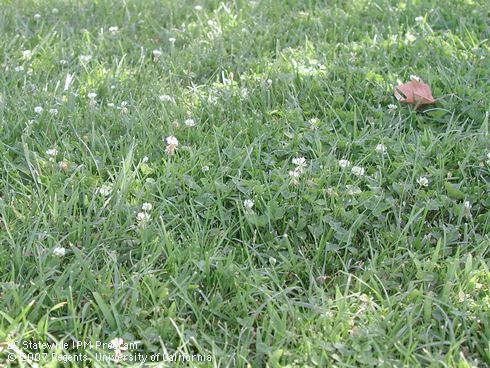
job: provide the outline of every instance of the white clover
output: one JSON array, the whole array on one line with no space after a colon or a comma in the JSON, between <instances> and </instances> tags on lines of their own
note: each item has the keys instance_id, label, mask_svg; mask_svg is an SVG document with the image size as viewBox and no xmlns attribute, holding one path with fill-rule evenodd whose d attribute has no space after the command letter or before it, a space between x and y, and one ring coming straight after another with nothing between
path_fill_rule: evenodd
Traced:
<instances>
[{"instance_id":1,"label":"white clover","mask_svg":"<svg viewBox=\"0 0 490 368\"><path fill-rule=\"evenodd\" d=\"M141 162L143 163L147 163L149 160L148 156L145 156L143 157Z\"/></svg>"},{"instance_id":2,"label":"white clover","mask_svg":"<svg viewBox=\"0 0 490 368\"><path fill-rule=\"evenodd\" d=\"M112 26L110 27L109 28L109 32L113 34L114 35L118 33L119 29L119 27L117 26Z\"/></svg>"},{"instance_id":3,"label":"white clover","mask_svg":"<svg viewBox=\"0 0 490 368\"><path fill-rule=\"evenodd\" d=\"M196 121L194 119L190 118L189 118L185 120L184 123L187 126L192 127L196 126Z\"/></svg>"},{"instance_id":4,"label":"white clover","mask_svg":"<svg viewBox=\"0 0 490 368\"><path fill-rule=\"evenodd\" d=\"M97 187L96 193L101 195L105 197L107 197L111 194L112 190L112 185L105 184L98 188Z\"/></svg>"},{"instance_id":5,"label":"white clover","mask_svg":"<svg viewBox=\"0 0 490 368\"><path fill-rule=\"evenodd\" d=\"M58 62L61 63L59 64L63 66L68 64L68 61L64 59L62 59Z\"/></svg>"},{"instance_id":6,"label":"white clover","mask_svg":"<svg viewBox=\"0 0 490 368\"><path fill-rule=\"evenodd\" d=\"M169 146L170 145L178 146L179 143L177 138L174 136L170 136L166 138L166 142Z\"/></svg>"},{"instance_id":7,"label":"white clover","mask_svg":"<svg viewBox=\"0 0 490 368\"><path fill-rule=\"evenodd\" d=\"M176 42L176 38L172 37L171 37L167 40L171 43L174 44Z\"/></svg>"},{"instance_id":8,"label":"white clover","mask_svg":"<svg viewBox=\"0 0 490 368\"><path fill-rule=\"evenodd\" d=\"M55 108L53 108L49 110L49 114L53 115L57 115L58 114L58 110Z\"/></svg>"},{"instance_id":9,"label":"white clover","mask_svg":"<svg viewBox=\"0 0 490 368\"><path fill-rule=\"evenodd\" d=\"M201 5L197 5L193 8L197 11L202 11L202 9L203 9Z\"/></svg>"},{"instance_id":10,"label":"white clover","mask_svg":"<svg viewBox=\"0 0 490 368\"><path fill-rule=\"evenodd\" d=\"M127 101L123 101L120 103L120 107L117 107L118 111L119 109L122 115L127 115L129 111L128 107L127 109L128 103Z\"/></svg>"},{"instance_id":11,"label":"white clover","mask_svg":"<svg viewBox=\"0 0 490 368\"><path fill-rule=\"evenodd\" d=\"M405 37L407 41L411 43L415 41L416 40L416 36L414 36L414 35L410 33L406 33Z\"/></svg>"},{"instance_id":12,"label":"white clover","mask_svg":"<svg viewBox=\"0 0 490 368\"><path fill-rule=\"evenodd\" d=\"M66 249L62 247L55 247L53 250L53 254L59 257L61 257L65 256L66 252Z\"/></svg>"},{"instance_id":13,"label":"white clover","mask_svg":"<svg viewBox=\"0 0 490 368\"><path fill-rule=\"evenodd\" d=\"M318 129L318 128L320 124L320 120L317 118L313 118L309 120L308 120L307 124L309 125L310 129L314 130Z\"/></svg>"},{"instance_id":14,"label":"white clover","mask_svg":"<svg viewBox=\"0 0 490 368\"><path fill-rule=\"evenodd\" d=\"M250 199L246 199L245 201L244 199L243 205L245 209L245 210L250 211L251 211L254 206L254 201Z\"/></svg>"},{"instance_id":15,"label":"white clover","mask_svg":"<svg viewBox=\"0 0 490 368\"><path fill-rule=\"evenodd\" d=\"M162 51L156 49L152 51L153 60L158 60L162 54Z\"/></svg>"},{"instance_id":16,"label":"white clover","mask_svg":"<svg viewBox=\"0 0 490 368\"><path fill-rule=\"evenodd\" d=\"M249 96L249 90L245 87L244 87L240 89L240 95L242 99L247 99Z\"/></svg>"},{"instance_id":17,"label":"white clover","mask_svg":"<svg viewBox=\"0 0 490 368\"><path fill-rule=\"evenodd\" d=\"M376 151L377 152L381 154L386 154L387 150L386 146L383 144L381 143L377 145L375 149Z\"/></svg>"},{"instance_id":18,"label":"white clover","mask_svg":"<svg viewBox=\"0 0 490 368\"><path fill-rule=\"evenodd\" d=\"M147 202L145 202L144 204L143 202L142 209L144 212L148 212L152 210L152 204Z\"/></svg>"},{"instance_id":19,"label":"white clover","mask_svg":"<svg viewBox=\"0 0 490 368\"><path fill-rule=\"evenodd\" d=\"M288 173L290 177L295 179L298 178L299 178L300 174L300 172L296 170L290 170L292 171L288 171L290 172Z\"/></svg>"},{"instance_id":20,"label":"white clover","mask_svg":"<svg viewBox=\"0 0 490 368\"><path fill-rule=\"evenodd\" d=\"M165 151L167 155L173 155L174 153L178 148L179 143L176 137L174 136L170 136L165 139L167 144L166 150Z\"/></svg>"},{"instance_id":21,"label":"white clover","mask_svg":"<svg viewBox=\"0 0 490 368\"><path fill-rule=\"evenodd\" d=\"M57 149L53 148L51 149L46 150L46 155L53 157L57 155L58 153Z\"/></svg>"},{"instance_id":22,"label":"white clover","mask_svg":"<svg viewBox=\"0 0 490 368\"><path fill-rule=\"evenodd\" d=\"M53 14L58 14L59 12L58 8L53 8L52 11Z\"/></svg>"},{"instance_id":23,"label":"white clover","mask_svg":"<svg viewBox=\"0 0 490 368\"><path fill-rule=\"evenodd\" d=\"M423 22L424 18L421 16L417 16L415 19L416 22L419 23Z\"/></svg>"},{"instance_id":24,"label":"white clover","mask_svg":"<svg viewBox=\"0 0 490 368\"><path fill-rule=\"evenodd\" d=\"M119 359L121 359L122 355L122 353L128 349L128 345L123 342L125 341L121 338L113 338L109 343L109 349L114 350L114 358L118 360Z\"/></svg>"},{"instance_id":25,"label":"white clover","mask_svg":"<svg viewBox=\"0 0 490 368\"><path fill-rule=\"evenodd\" d=\"M31 50L24 50L23 52L22 50L22 55L24 59L28 60L32 58L33 54Z\"/></svg>"},{"instance_id":26,"label":"white clover","mask_svg":"<svg viewBox=\"0 0 490 368\"><path fill-rule=\"evenodd\" d=\"M203 171L201 172L207 172L211 169L210 168L208 165L204 165L206 166L203 166L201 170Z\"/></svg>"},{"instance_id":27,"label":"white clover","mask_svg":"<svg viewBox=\"0 0 490 368\"><path fill-rule=\"evenodd\" d=\"M13 69L17 72L19 72L24 71L24 67L22 66L17 66Z\"/></svg>"},{"instance_id":28,"label":"white clover","mask_svg":"<svg viewBox=\"0 0 490 368\"><path fill-rule=\"evenodd\" d=\"M303 157L297 157L292 159L292 163L297 166L303 168L307 166L307 163L305 158Z\"/></svg>"},{"instance_id":29,"label":"white clover","mask_svg":"<svg viewBox=\"0 0 490 368\"><path fill-rule=\"evenodd\" d=\"M121 338L113 338L109 343L109 349L115 350L116 349L126 350L125 347L124 340Z\"/></svg>"},{"instance_id":30,"label":"white clover","mask_svg":"<svg viewBox=\"0 0 490 368\"><path fill-rule=\"evenodd\" d=\"M469 209L468 210L472 208L472 206L470 202L469 201L465 201L464 204L463 203L465 209Z\"/></svg>"},{"instance_id":31,"label":"white clover","mask_svg":"<svg viewBox=\"0 0 490 368\"><path fill-rule=\"evenodd\" d=\"M145 212L144 212L139 212L136 217L136 220L139 227L143 227L149 222L151 215Z\"/></svg>"},{"instance_id":32,"label":"white clover","mask_svg":"<svg viewBox=\"0 0 490 368\"><path fill-rule=\"evenodd\" d=\"M388 107L388 112L392 113L396 112L397 108L398 108L397 105L393 104L389 104Z\"/></svg>"},{"instance_id":33,"label":"white clover","mask_svg":"<svg viewBox=\"0 0 490 368\"><path fill-rule=\"evenodd\" d=\"M43 111L43 107L39 106L37 106L34 108L34 112L38 114L41 114Z\"/></svg>"},{"instance_id":34,"label":"white clover","mask_svg":"<svg viewBox=\"0 0 490 368\"><path fill-rule=\"evenodd\" d=\"M95 99L97 96L98 95L94 92L91 92L87 94L87 97L91 100Z\"/></svg>"},{"instance_id":35,"label":"white clover","mask_svg":"<svg viewBox=\"0 0 490 368\"><path fill-rule=\"evenodd\" d=\"M359 177L364 175L365 171L366 170L362 167L358 166L353 166L351 170L352 174Z\"/></svg>"},{"instance_id":36,"label":"white clover","mask_svg":"<svg viewBox=\"0 0 490 368\"><path fill-rule=\"evenodd\" d=\"M488 153L487 154L487 162L486 160L487 164L489 164L490 166L490 152Z\"/></svg>"},{"instance_id":37,"label":"white clover","mask_svg":"<svg viewBox=\"0 0 490 368\"><path fill-rule=\"evenodd\" d=\"M411 81L415 81L420 82L421 80L421 78L419 76L415 75L410 75L410 77L409 77Z\"/></svg>"},{"instance_id":38,"label":"white clover","mask_svg":"<svg viewBox=\"0 0 490 368\"><path fill-rule=\"evenodd\" d=\"M172 97L168 95L160 95L159 97L160 101L164 102L168 102L175 103L175 99Z\"/></svg>"},{"instance_id":39,"label":"white clover","mask_svg":"<svg viewBox=\"0 0 490 368\"><path fill-rule=\"evenodd\" d=\"M80 60L82 63L86 63L90 62L90 61L92 58L92 56L90 55L80 55Z\"/></svg>"},{"instance_id":40,"label":"white clover","mask_svg":"<svg viewBox=\"0 0 490 368\"><path fill-rule=\"evenodd\" d=\"M116 105L115 104L110 102L111 103L107 103L107 106L111 108L112 108Z\"/></svg>"},{"instance_id":41,"label":"white clover","mask_svg":"<svg viewBox=\"0 0 490 368\"><path fill-rule=\"evenodd\" d=\"M429 183L429 180L424 176L420 176L417 180L417 184L422 187L427 187Z\"/></svg>"},{"instance_id":42,"label":"white clover","mask_svg":"<svg viewBox=\"0 0 490 368\"><path fill-rule=\"evenodd\" d=\"M41 19L41 15L39 13L35 13L37 14L34 14L34 19L37 21Z\"/></svg>"},{"instance_id":43,"label":"white clover","mask_svg":"<svg viewBox=\"0 0 490 368\"><path fill-rule=\"evenodd\" d=\"M342 159L338 161L338 163L341 168L345 168L349 167L351 163L349 162L351 161L344 159Z\"/></svg>"}]
</instances>

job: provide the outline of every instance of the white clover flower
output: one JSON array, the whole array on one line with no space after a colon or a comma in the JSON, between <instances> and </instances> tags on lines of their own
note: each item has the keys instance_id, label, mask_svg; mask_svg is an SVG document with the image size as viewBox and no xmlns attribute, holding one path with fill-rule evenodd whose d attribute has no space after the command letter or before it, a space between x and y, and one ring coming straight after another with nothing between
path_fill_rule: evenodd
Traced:
<instances>
[{"instance_id":1,"label":"white clover flower","mask_svg":"<svg viewBox=\"0 0 490 368\"><path fill-rule=\"evenodd\" d=\"M43 111L43 107L39 106L37 106L34 108L34 112L38 114L41 114Z\"/></svg>"},{"instance_id":2,"label":"white clover flower","mask_svg":"<svg viewBox=\"0 0 490 368\"><path fill-rule=\"evenodd\" d=\"M362 167L358 166L353 166L351 170L352 174L359 177L364 175L365 171L366 170Z\"/></svg>"},{"instance_id":3,"label":"white clover flower","mask_svg":"<svg viewBox=\"0 0 490 368\"><path fill-rule=\"evenodd\" d=\"M116 105L113 103L107 103L107 106L111 108L112 108Z\"/></svg>"},{"instance_id":4,"label":"white clover flower","mask_svg":"<svg viewBox=\"0 0 490 368\"><path fill-rule=\"evenodd\" d=\"M378 153L382 154L386 154L387 150L386 146L385 145L380 143L380 144L377 145L376 148L375 148Z\"/></svg>"},{"instance_id":5,"label":"white clover flower","mask_svg":"<svg viewBox=\"0 0 490 368\"><path fill-rule=\"evenodd\" d=\"M33 55L32 51L30 50L26 50L22 51L23 58L27 60L31 59Z\"/></svg>"},{"instance_id":6,"label":"white clover flower","mask_svg":"<svg viewBox=\"0 0 490 368\"><path fill-rule=\"evenodd\" d=\"M310 128L310 129L314 130L318 129L318 128L320 124L320 120L317 118L313 118L309 120L307 122Z\"/></svg>"},{"instance_id":7,"label":"white clover flower","mask_svg":"<svg viewBox=\"0 0 490 368\"><path fill-rule=\"evenodd\" d=\"M55 108L53 108L49 110L49 114L53 115L57 115L58 114L58 110Z\"/></svg>"},{"instance_id":8,"label":"white clover flower","mask_svg":"<svg viewBox=\"0 0 490 368\"><path fill-rule=\"evenodd\" d=\"M201 172L207 172L211 169L210 168L208 165L204 165L206 166L203 166L201 170L203 171Z\"/></svg>"},{"instance_id":9,"label":"white clover flower","mask_svg":"<svg viewBox=\"0 0 490 368\"><path fill-rule=\"evenodd\" d=\"M109 27L109 32L113 34L113 35L117 34L119 30L118 26L113 26Z\"/></svg>"},{"instance_id":10,"label":"white clover flower","mask_svg":"<svg viewBox=\"0 0 490 368\"><path fill-rule=\"evenodd\" d=\"M197 11L202 11L202 9L203 9L201 5L197 5L193 8Z\"/></svg>"},{"instance_id":11,"label":"white clover flower","mask_svg":"<svg viewBox=\"0 0 490 368\"><path fill-rule=\"evenodd\" d=\"M251 211L254 206L254 201L250 199L246 199L243 203L243 205L245 209L245 210L250 211Z\"/></svg>"},{"instance_id":12,"label":"white clover flower","mask_svg":"<svg viewBox=\"0 0 490 368\"><path fill-rule=\"evenodd\" d=\"M297 157L292 159L292 163L297 166L303 168L307 166L307 163L305 158L303 157Z\"/></svg>"},{"instance_id":13,"label":"white clover flower","mask_svg":"<svg viewBox=\"0 0 490 368\"><path fill-rule=\"evenodd\" d=\"M97 187L96 193L101 195L105 197L109 196L111 194L112 190L112 185L109 185L105 184L98 188Z\"/></svg>"},{"instance_id":14,"label":"white clover flower","mask_svg":"<svg viewBox=\"0 0 490 368\"><path fill-rule=\"evenodd\" d=\"M419 76L415 75L410 75L410 80L420 82L421 80L421 78Z\"/></svg>"},{"instance_id":15,"label":"white clover flower","mask_svg":"<svg viewBox=\"0 0 490 368\"><path fill-rule=\"evenodd\" d=\"M61 63L59 64L63 66L68 64L68 61L64 59L62 59L58 62Z\"/></svg>"},{"instance_id":16,"label":"white clover flower","mask_svg":"<svg viewBox=\"0 0 490 368\"><path fill-rule=\"evenodd\" d=\"M192 127L196 126L196 123L194 119L190 118L189 118L185 120L184 123L187 126Z\"/></svg>"},{"instance_id":17,"label":"white clover flower","mask_svg":"<svg viewBox=\"0 0 490 368\"><path fill-rule=\"evenodd\" d=\"M420 23L425 19L421 16L417 16L415 19L415 21L418 23Z\"/></svg>"},{"instance_id":18,"label":"white clover flower","mask_svg":"<svg viewBox=\"0 0 490 368\"><path fill-rule=\"evenodd\" d=\"M298 167L294 170L292 170L288 172L288 174L291 178L289 184L295 187L298 186L299 186L300 183L298 179L300 176L302 168L300 167Z\"/></svg>"},{"instance_id":19,"label":"white clover flower","mask_svg":"<svg viewBox=\"0 0 490 368\"><path fill-rule=\"evenodd\" d=\"M245 87L244 87L240 89L240 95L242 99L245 99L249 97L249 92L247 88Z\"/></svg>"},{"instance_id":20,"label":"white clover flower","mask_svg":"<svg viewBox=\"0 0 490 368\"><path fill-rule=\"evenodd\" d=\"M406 33L405 37L408 42L410 42L410 43L415 41L416 40L416 36L414 36L414 35L410 33Z\"/></svg>"},{"instance_id":21,"label":"white clover flower","mask_svg":"<svg viewBox=\"0 0 490 368\"><path fill-rule=\"evenodd\" d=\"M113 350L117 349L126 350L124 342L125 341L121 338L113 338L109 343L109 349Z\"/></svg>"},{"instance_id":22,"label":"white clover flower","mask_svg":"<svg viewBox=\"0 0 490 368\"><path fill-rule=\"evenodd\" d=\"M142 209L143 211L148 212L152 210L152 204L147 202L145 202L144 204L143 202Z\"/></svg>"},{"instance_id":23,"label":"white clover flower","mask_svg":"<svg viewBox=\"0 0 490 368\"><path fill-rule=\"evenodd\" d=\"M342 159L338 161L338 163L341 168L345 168L350 166L350 161L345 159Z\"/></svg>"},{"instance_id":24,"label":"white clover flower","mask_svg":"<svg viewBox=\"0 0 490 368\"><path fill-rule=\"evenodd\" d=\"M91 100L95 99L97 96L98 95L94 92L91 92L87 94L87 97Z\"/></svg>"},{"instance_id":25,"label":"white clover flower","mask_svg":"<svg viewBox=\"0 0 490 368\"><path fill-rule=\"evenodd\" d=\"M147 163L149 160L148 156L144 156L142 160L142 163Z\"/></svg>"},{"instance_id":26,"label":"white clover flower","mask_svg":"<svg viewBox=\"0 0 490 368\"><path fill-rule=\"evenodd\" d=\"M490 152L488 153L487 154L487 162L486 160L487 164L489 164L490 166Z\"/></svg>"},{"instance_id":27,"label":"white clover flower","mask_svg":"<svg viewBox=\"0 0 490 368\"><path fill-rule=\"evenodd\" d=\"M166 142L168 145L172 145L177 146L179 145L178 139L174 136L170 136L166 138Z\"/></svg>"},{"instance_id":28,"label":"white clover flower","mask_svg":"<svg viewBox=\"0 0 490 368\"><path fill-rule=\"evenodd\" d=\"M397 108L398 108L397 105L393 104L389 104L388 107L388 112L392 113L396 112Z\"/></svg>"},{"instance_id":29,"label":"white clover flower","mask_svg":"<svg viewBox=\"0 0 490 368\"><path fill-rule=\"evenodd\" d=\"M66 249L62 247L55 247L53 250L53 254L59 257L61 257L65 256L66 252Z\"/></svg>"},{"instance_id":30,"label":"white clover flower","mask_svg":"<svg viewBox=\"0 0 490 368\"><path fill-rule=\"evenodd\" d=\"M37 21L41 19L41 15L39 13L35 13L37 14L34 14L34 19Z\"/></svg>"},{"instance_id":31,"label":"white clover flower","mask_svg":"<svg viewBox=\"0 0 490 368\"><path fill-rule=\"evenodd\" d=\"M166 138L166 140L167 146L165 151L167 155L173 155L174 153L178 148L179 143L176 137L174 136L170 136Z\"/></svg>"},{"instance_id":32,"label":"white clover flower","mask_svg":"<svg viewBox=\"0 0 490 368\"><path fill-rule=\"evenodd\" d=\"M58 8L53 8L52 11L53 14L58 14L59 12Z\"/></svg>"},{"instance_id":33,"label":"white clover flower","mask_svg":"<svg viewBox=\"0 0 490 368\"><path fill-rule=\"evenodd\" d=\"M171 37L167 40L171 43L174 44L176 42L176 38L172 37Z\"/></svg>"},{"instance_id":34,"label":"white clover flower","mask_svg":"<svg viewBox=\"0 0 490 368\"><path fill-rule=\"evenodd\" d=\"M424 176L420 176L417 180L417 184L422 187L427 187L429 183L429 180Z\"/></svg>"},{"instance_id":35,"label":"white clover flower","mask_svg":"<svg viewBox=\"0 0 490 368\"><path fill-rule=\"evenodd\" d=\"M54 148L46 150L46 155L51 156L53 157L57 155L58 153L57 149Z\"/></svg>"},{"instance_id":36,"label":"white clover flower","mask_svg":"<svg viewBox=\"0 0 490 368\"><path fill-rule=\"evenodd\" d=\"M114 350L114 358L117 360L121 359L122 355L122 353L128 349L128 345L123 342L125 341L121 338L113 338L109 343L109 349Z\"/></svg>"},{"instance_id":37,"label":"white clover flower","mask_svg":"<svg viewBox=\"0 0 490 368\"><path fill-rule=\"evenodd\" d=\"M139 212L136 217L136 219L138 226L143 227L145 226L147 222L149 222L151 215L145 212Z\"/></svg>"},{"instance_id":38,"label":"white clover flower","mask_svg":"<svg viewBox=\"0 0 490 368\"><path fill-rule=\"evenodd\" d=\"M90 61L92 58L92 56L90 55L80 55L80 60L82 63L86 63L90 62Z\"/></svg>"},{"instance_id":39,"label":"white clover flower","mask_svg":"<svg viewBox=\"0 0 490 368\"><path fill-rule=\"evenodd\" d=\"M154 61L158 60L162 54L163 53L159 50L156 49L152 51L152 56Z\"/></svg>"},{"instance_id":40,"label":"white clover flower","mask_svg":"<svg viewBox=\"0 0 490 368\"><path fill-rule=\"evenodd\" d=\"M22 66L17 66L13 69L17 72L19 72L24 71L24 67Z\"/></svg>"},{"instance_id":41,"label":"white clover flower","mask_svg":"<svg viewBox=\"0 0 490 368\"><path fill-rule=\"evenodd\" d=\"M164 102L168 102L175 103L175 99L172 97L168 95L160 95L159 97L160 101Z\"/></svg>"},{"instance_id":42,"label":"white clover flower","mask_svg":"<svg viewBox=\"0 0 490 368\"><path fill-rule=\"evenodd\" d=\"M472 207L471 203L469 201L465 201L463 204L463 214L467 219L471 219L472 217L471 209Z\"/></svg>"}]
</instances>

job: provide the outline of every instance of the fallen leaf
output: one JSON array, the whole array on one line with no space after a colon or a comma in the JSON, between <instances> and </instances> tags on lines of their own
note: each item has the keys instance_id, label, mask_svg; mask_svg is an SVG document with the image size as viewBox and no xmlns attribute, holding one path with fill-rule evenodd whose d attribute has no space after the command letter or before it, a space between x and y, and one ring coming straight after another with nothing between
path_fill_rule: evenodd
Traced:
<instances>
[{"instance_id":1,"label":"fallen leaf","mask_svg":"<svg viewBox=\"0 0 490 368\"><path fill-rule=\"evenodd\" d=\"M421 81L422 80L412 79L410 82L396 86L394 90L394 94L398 101L410 104L414 104L417 108L424 105L435 103L435 100L432 94L430 87L426 84Z\"/></svg>"}]
</instances>

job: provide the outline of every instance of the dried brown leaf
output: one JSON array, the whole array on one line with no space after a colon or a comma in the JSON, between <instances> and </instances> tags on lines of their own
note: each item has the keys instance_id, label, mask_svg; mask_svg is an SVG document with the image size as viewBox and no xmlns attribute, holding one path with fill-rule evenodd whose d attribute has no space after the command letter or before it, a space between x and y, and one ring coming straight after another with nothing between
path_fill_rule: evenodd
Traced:
<instances>
[{"instance_id":1,"label":"dried brown leaf","mask_svg":"<svg viewBox=\"0 0 490 368\"><path fill-rule=\"evenodd\" d=\"M410 82L396 86L394 90L394 94L398 101L410 104L416 105L416 109L417 108L424 105L435 103L436 100L434 98L431 91L430 86L420 80L414 79L410 81Z\"/></svg>"}]
</instances>

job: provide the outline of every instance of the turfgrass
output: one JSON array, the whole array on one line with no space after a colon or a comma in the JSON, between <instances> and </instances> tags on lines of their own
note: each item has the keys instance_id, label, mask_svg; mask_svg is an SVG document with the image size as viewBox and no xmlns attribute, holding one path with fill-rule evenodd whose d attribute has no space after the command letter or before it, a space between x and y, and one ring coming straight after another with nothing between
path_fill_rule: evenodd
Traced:
<instances>
[{"instance_id":1,"label":"turfgrass","mask_svg":"<svg viewBox=\"0 0 490 368\"><path fill-rule=\"evenodd\" d=\"M411 366L484 367L490 365L489 208L490 10L486 1L359 1L156 1L0 1L0 365L31 366L34 357L20 353L48 353L38 366L57 366L56 359L82 353L93 362L66 363L73 366L114 366L97 360L95 353L110 353L108 347L54 348L24 348L24 342L105 342L118 338L137 343L130 354L182 353L208 355L211 362L168 362L168 366L300 366ZM418 112L396 102L391 91L398 80L407 81L413 73L431 85L437 104ZM173 155L167 155L165 138L175 135L179 144ZM305 157L307 166L297 170L292 158ZM196 126L185 125L185 119L194 119Z\"/></svg>"}]
</instances>

